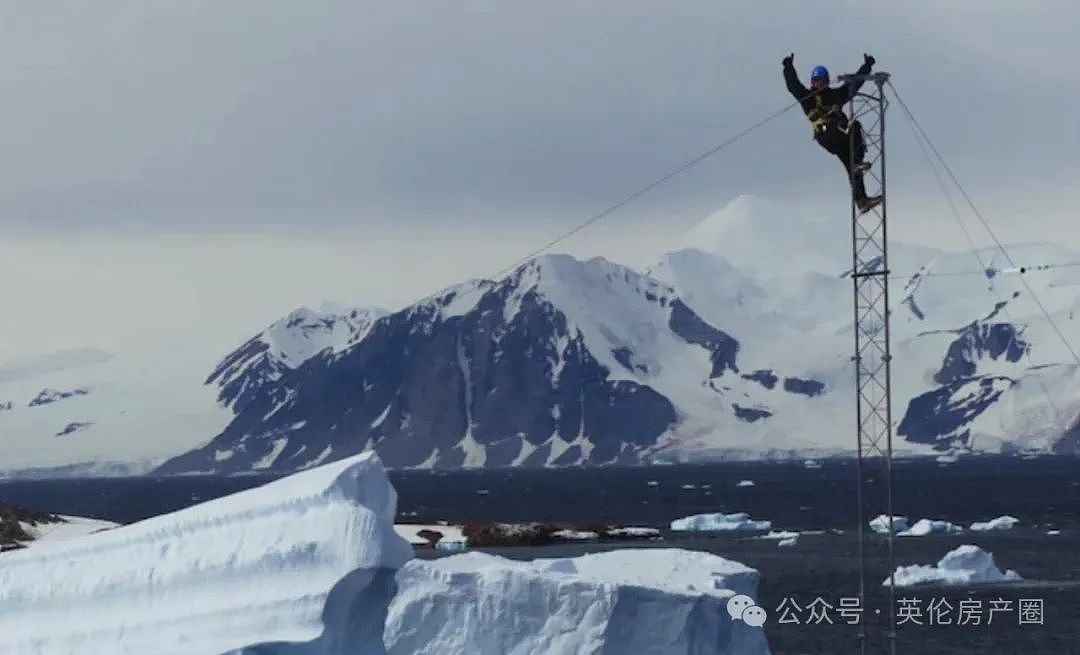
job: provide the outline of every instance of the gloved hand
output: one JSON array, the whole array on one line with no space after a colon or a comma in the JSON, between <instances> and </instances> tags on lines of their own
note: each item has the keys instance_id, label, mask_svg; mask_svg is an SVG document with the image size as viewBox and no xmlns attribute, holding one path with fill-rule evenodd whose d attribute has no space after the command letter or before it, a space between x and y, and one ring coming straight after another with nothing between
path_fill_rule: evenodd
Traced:
<instances>
[{"instance_id":1,"label":"gloved hand","mask_svg":"<svg viewBox=\"0 0 1080 655\"><path fill-rule=\"evenodd\" d=\"M791 53L783 59L783 62L782 62L784 66L788 66L792 65L793 61L794 54L792 53Z\"/></svg>"},{"instance_id":2,"label":"gloved hand","mask_svg":"<svg viewBox=\"0 0 1080 655\"><path fill-rule=\"evenodd\" d=\"M869 54L864 53L864 64L869 66L873 66L876 62L875 58Z\"/></svg>"}]
</instances>

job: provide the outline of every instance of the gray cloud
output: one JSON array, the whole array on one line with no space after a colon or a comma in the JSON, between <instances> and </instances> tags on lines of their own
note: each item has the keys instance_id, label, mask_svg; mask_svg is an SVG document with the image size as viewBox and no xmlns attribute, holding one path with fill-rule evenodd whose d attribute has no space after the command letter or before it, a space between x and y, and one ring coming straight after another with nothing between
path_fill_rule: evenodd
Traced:
<instances>
[{"instance_id":1,"label":"gray cloud","mask_svg":"<svg viewBox=\"0 0 1080 655\"><path fill-rule=\"evenodd\" d=\"M9 229L66 228L76 224L96 230L205 229L209 226L327 226L368 221L419 225L447 216L509 221L591 213L789 101L779 76L779 58L793 50L801 72L821 61L837 71L858 65L863 51L873 51L951 158L978 183L996 187L1002 180L1039 179L1043 168L1075 170L1080 134L1072 119L1080 107L1078 87L1059 75L1080 53L1061 25L1076 24L1080 10L1064 3L1053 12L1018 12L1007 4L963 3L978 13L926 4L781 3L764 9L742 3L621 1L521 3L240 2L24 3L6 6L0 19L0 143L0 220ZM742 191L772 196L832 195L844 190L840 170L811 143L804 119L793 112L642 202L636 212L711 207ZM893 130L892 172L923 166L907 135Z\"/></svg>"},{"instance_id":2,"label":"gray cloud","mask_svg":"<svg viewBox=\"0 0 1080 655\"><path fill-rule=\"evenodd\" d=\"M792 51L802 75L819 62L838 72L857 66L865 50L876 55L1004 240L1048 240L1080 247L1074 207L1080 200L1080 80L1072 70L1080 45L1070 32L1080 21L1080 4L1047 1L1035 6L1009 2L780 2L600 0L531 3L326 0L80 2L0 4L0 242L0 278L9 282L4 309L17 319L0 324L0 360L52 349L89 346L122 350L135 343L189 339L210 330L225 348L300 304L329 300L396 307L465 277L489 275L574 224L791 101L780 78L780 58ZM847 216L847 189L838 163L812 143L805 119L795 110L558 247L580 256L600 254L637 267L680 241L684 230L740 193L756 194L824 215ZM890 236L952 248L965 245L897 107L889 113ZM983 244L988 238L968 216L973 235Z\"/></svg>"}]
</instances>

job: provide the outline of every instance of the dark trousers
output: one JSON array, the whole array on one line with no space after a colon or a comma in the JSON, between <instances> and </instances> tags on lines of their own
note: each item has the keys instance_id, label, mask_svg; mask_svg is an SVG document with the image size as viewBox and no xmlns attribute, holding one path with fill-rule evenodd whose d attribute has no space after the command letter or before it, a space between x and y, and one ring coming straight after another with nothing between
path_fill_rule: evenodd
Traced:
<instances>
[{"instance_id":1,"label":"dark trousers","mask_svg":"<svg viewBox=\"0 0 1080 655\"><path fill-rule=\"evenodd\" d=\"M864 184L863 173L852 174L852 166L862 162L865 155L865 145L861 125L857 120L851 123L851 133L844 129L836 122L827 123L823 130L816 132L814 138L824 149L838 157L849 175L854 201L860 201L867 197ZM849 141L854 138L854 145Z\"/></svg>"}]
</instances>

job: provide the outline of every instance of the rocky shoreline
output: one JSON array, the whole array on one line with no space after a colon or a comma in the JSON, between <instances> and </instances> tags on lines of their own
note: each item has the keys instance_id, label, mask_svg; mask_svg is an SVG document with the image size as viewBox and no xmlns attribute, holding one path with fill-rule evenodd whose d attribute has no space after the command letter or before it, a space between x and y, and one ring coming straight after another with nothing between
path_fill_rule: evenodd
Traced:
<instances>
[{"instance_id":1,"label":"rocky shoreline","mask_svg":"<svg viewBox=\"0 0 1080 655\"><path fill-rule=\"evenodd\" d=\"M654 528L621 526L600 524L575 524L538 522L524 523L468 522L462 525L448 525L415 520L399 522L398 526L424 526L413 533L419 538L413 541L415 547L440 549L452 542L471 548L511 547L516 546L539 546L561 542L646 540L660 538L660 531Z\"/></svg>"},{"instance_id":2,"label":"rocky shoreline","mask_svg":"<svg viewBox=\"0 0 1080 655\"><path fill-rule=\"evenodd\" d=\"M38 512L0 503L0 552L17 549L25 547L25 543L35 540L34 535L27 531L27 526L31 527L43 524L61 523L66 522L61 517L42 512Z\"/></svg>"}]
</instances>

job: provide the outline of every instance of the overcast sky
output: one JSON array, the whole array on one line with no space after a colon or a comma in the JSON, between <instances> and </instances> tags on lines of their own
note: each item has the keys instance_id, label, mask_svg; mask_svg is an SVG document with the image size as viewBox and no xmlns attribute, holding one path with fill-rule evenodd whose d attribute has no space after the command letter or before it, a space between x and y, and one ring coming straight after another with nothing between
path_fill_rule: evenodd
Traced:
<instances>
[{"instance_id":1,"label":"overcast sky","mask_svg":"<svg viewBox=\"0 0 1080 655\"><path fill-rule=\"evenodd\" d=\"M0 322L0 359L79 345L114 349L212 327L233 342L300 304L318 305L323 299L392 308L465 277L486 275L789 102L780 75L780 59L792 51L801 76L819 62L838 72L856 67L866 51L876 56L994 227L1004 239L1058 241L1080 248L1074 209L1080 199L1080 79L1078 75L1080 6L1072 2L771 2L596 0L588 2L284 1L11 2L0 5L0 264L7 318ZM683 231L739 194L752 193L811 211L844 213L848 193L838 164L810 141L806 120L794 111L578 236L560 250L642 265L678 241ZM890 112L889 169L894 238L958 247L964 243L897 107Z\"/></svg>"}]
</instances>

